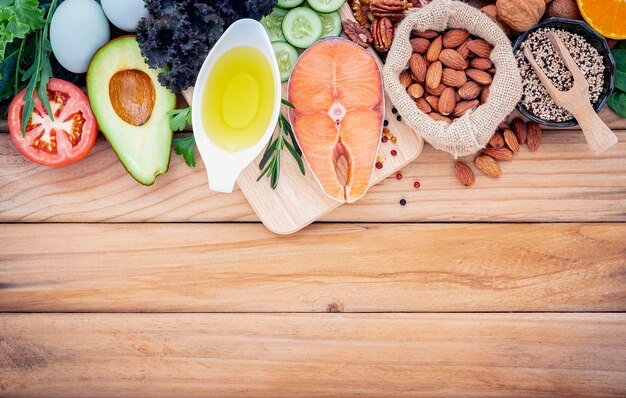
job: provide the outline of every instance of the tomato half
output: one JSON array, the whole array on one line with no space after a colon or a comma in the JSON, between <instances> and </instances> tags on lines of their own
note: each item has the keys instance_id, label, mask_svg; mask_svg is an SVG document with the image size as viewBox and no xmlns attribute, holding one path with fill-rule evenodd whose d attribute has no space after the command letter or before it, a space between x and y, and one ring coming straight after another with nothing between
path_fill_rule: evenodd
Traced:
<instances>
[{"instance_id":1,"label":"tomato half","mask_svg":"<svg viewBox=\"0 0 626 398\"><path fill-rule=\"evenodd\" d=\"M12 101L9 108L8 121L10 134L18 150L27 158L40 165L56 167L68 165L84 158L94 145L98 135L97 124L87 97L78 87L71 83L60 79L51 78L47 86L47 93L55 120L50 119L36 92L34 96L35 107L26 127L26 136L22 137L21 126L25 89L20 92Z\"/></svg>"}]
</instances>

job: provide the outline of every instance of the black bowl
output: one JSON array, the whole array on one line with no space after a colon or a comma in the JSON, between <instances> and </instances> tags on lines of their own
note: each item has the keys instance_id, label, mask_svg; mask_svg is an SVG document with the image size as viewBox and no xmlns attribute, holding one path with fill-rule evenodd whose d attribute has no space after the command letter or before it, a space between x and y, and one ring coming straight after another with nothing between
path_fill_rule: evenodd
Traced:
<instances>
[{"instance_id":1,"label":"black bowl","mask_svg":"<svg viewBox=\"0 0 626 398\"><path fill-rule=\"evenodd\" d=\"M596 103L592 105L596 112L599 112L605 105L614 88L614 84L615 62L605 38L600 35L584 22L577 20L561 18L548 18L530 29L518 37L513 46L513 52L517 51L520 47L522 42L527 38L530 33L542 28L551 28L565 30L579 35L589 42L591 46L597 49L602 56L605 68L603 89ZM576 126L579 123L573 118L567 121L561 122L547 121L539 118L531 113L519 101L517 108L521 114L534 121L543 125L558 127Z\"/></svg>"}]
</instances>

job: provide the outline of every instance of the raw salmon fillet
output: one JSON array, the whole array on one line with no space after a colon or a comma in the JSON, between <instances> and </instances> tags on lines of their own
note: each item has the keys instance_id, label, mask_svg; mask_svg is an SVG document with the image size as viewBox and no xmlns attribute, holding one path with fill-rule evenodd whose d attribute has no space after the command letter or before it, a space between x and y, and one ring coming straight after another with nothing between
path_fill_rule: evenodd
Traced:
<instances>
[{"instance_id":1,"label":"raw salmon fillet","mask_svg":"<svg viewBox=\"0 0 626 398\"><path fill-rule=\"evenodd\" d=\"M384 113L383 89L380 71L375 61L367 51L348 40L337 38L328 38L317 42L303 53L297 62L291 75L288 87L288 98L295 108L290 110L290 116L295 136L312 171L323 190L328 196L340 202L352 203L364 196L368 189L375 163L380 140ZM343 155L348 163L347 178L340 178L337 171L337 162Z\"/></svg>"}]
</instances>

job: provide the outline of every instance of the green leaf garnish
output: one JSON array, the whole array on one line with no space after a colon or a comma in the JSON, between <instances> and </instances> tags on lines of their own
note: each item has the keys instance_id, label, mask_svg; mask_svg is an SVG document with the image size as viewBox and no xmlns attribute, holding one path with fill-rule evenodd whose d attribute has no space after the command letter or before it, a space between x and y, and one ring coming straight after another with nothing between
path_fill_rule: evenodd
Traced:
<instances>
[{"instance_id":1,"label":"green leaf garnish","mask_svg":"<svg viewBox=\"0 0 626 398\"><path fill-rule=\"evenodd\" d=\"M173 146L176 154L183 157L187 165L191 167L196 167L195 153L196 143L193 135L182 138L175 138L173 141Z\"/></svg>"},{"instance_id":2,"label":"green leaf garnish","mask_svg":"<svg viewBox=\"0 0 626 398\"><path fill-rule=\"evenodd\" d=\"M187 124L191 124L191 118L192 114L191 111L191 107L180 109L176 109L168 111L167 114L170 118L170 129L173 131L183 131Z\"/></svg>"}]
</instances>

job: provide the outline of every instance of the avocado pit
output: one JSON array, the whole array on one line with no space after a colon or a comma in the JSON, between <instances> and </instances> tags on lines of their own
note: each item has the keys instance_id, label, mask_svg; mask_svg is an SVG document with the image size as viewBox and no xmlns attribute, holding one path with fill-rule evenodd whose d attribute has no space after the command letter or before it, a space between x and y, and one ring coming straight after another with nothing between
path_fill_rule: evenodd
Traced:
<instances>
[{"instance_id":1,"label":"avocado pit","mask_svg":"<svg viewBox=\"0 0 626 398\"><path fill-rule=\"evenodd\" d=\"M145 72L135 69L117 71L111 78L109 82L109 96L114 110L121 119L130 124L136 126L142 126L148 121L153 111L155 100L155 88L151 78Z\"/></svg>"}]
</instances>

